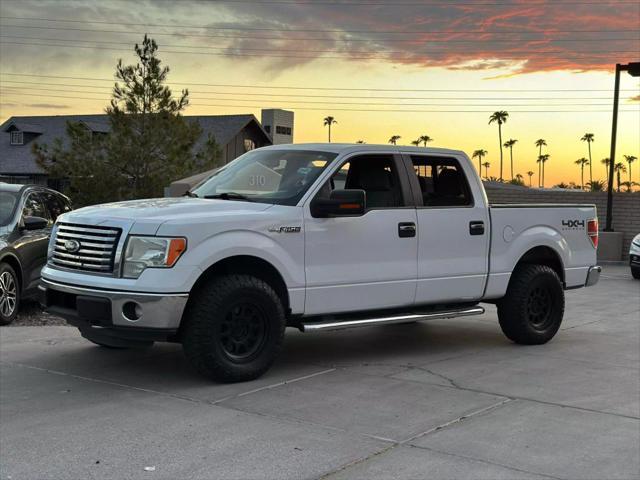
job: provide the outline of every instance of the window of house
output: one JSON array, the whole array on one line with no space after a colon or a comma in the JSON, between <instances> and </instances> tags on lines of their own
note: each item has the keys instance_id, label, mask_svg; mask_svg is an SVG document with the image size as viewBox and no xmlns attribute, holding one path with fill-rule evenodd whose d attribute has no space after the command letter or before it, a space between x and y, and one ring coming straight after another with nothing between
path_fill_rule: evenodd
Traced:
<instances>
[{"instance_id":1,"label":"window of house","mask_svg":"<svg viewBox=\"0 0 640 480\"><path fill-rule=\"evenodd\" d=\"M447 157L431 157L416 155L412 155L411 159L421 188L424 206L442 207L453 206L469 206L473 204L470 190L464 173L456 159Z\"/></svg>"},{"instance_id":2,"label":"window of house","mask_svg":"<svg viewBox=\"0 0 640 480\"><path fill-rule=\"evenodd\" d=\"M12 131L10 134L10 144L13 145L23 145L23 132L19 131Z\"/></svg>"},{"instance_id":3,"label":"window of house","mask_svg":"<svg viewBox=\"0 0 640 480\"><path fill-rule=\"evenodd\" d=\"M277 126L276 127L276 133L278 134L287 135L291 135L292 130L291 127Z\"/></svg>"},{"instance_id":4,"label":"window of house","mask_svg":"<svg viewBox=\"0 0 640 480\"><path fill-rule=\"evenodd\" d=\"M255 142L251 139L244 139L244 146L245 152L247 152L255 149Z\"/></svg>"}]
</instances>

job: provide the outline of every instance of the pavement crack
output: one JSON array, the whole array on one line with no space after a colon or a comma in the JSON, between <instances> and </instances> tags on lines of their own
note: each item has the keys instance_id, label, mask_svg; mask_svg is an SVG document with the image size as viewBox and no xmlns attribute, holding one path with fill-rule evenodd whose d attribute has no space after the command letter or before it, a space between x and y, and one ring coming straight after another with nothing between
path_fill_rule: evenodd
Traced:
<instances>
[{"instance_id":1,"label":"pavement crack","mask_svg":"<svg viewBox=\"0 0 640 480\"><path fill-rule=\"evenodd\" d=\"M429 451L457 458L469 460L494 466L498 466L512 471L532 475L536 475L555 480L565 480L563 477L559 477L539 472L526 470L492 461L449 452L427 447L410 444L407 447Z\"/></svg>"},{"instance_id":2,"label":"pavement crack","mask_svg":"<svg viewBox=\"0 0 640 480\"><path fill-rule=\"evenodd\" d=\"M430 434L444 429L462 422L466 420L493 410L513 401L510 397L495 403L459 417L427 430L423 432L419 433L399 442L399 444L406 444Z\"/></svg>"}]
</instances>

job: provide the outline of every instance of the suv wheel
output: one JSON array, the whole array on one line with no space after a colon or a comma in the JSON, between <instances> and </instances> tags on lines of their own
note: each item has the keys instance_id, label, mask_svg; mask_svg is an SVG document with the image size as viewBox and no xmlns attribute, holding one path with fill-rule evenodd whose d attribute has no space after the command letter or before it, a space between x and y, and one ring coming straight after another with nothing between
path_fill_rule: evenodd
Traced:
<instances>
[{"instance_id":1,"label":"suv wheel","mask_svg":"<svg viewBox=\"0 0 640 480\"><path fill-rule=\"evenodd\" d=\"M267 371L281 350L285 326L284 310L280 299L273 289L265 282L249 275L226 275L215 278L194 293L184 319L185 324L182 334L183 349L187 357L198 372L214 380L225 382L237 382L255 379Z\"/></svg>"},{"instance_id":2,"label":"suv wheel","mask_svg":"<svg viewBox=\"0 0 640 480\"><path fill-rule=\"evenodd\" d=\"M19 284L16 273L10 265L6 263L0 263L0 325L7 325L13 322L17 316L20 297L20 293Z\"/></svg>"},{"instance_id":3,"label":"suv wheel","mask_svg":"<svg viewBox=\"0 0 640 480\"><path fill-rule=\"evenodd\" d=\"M545 265L522 265L515 268L510 280L505 297L498 302L498 316L500 325L504 335L515 343L530 345L546 343L553 338L559 329L562 321L564 310L564 293L562 283L555 271Z\"/></svg>"},{"instance_id":4,"label":"suv wheel","mask_svg":"<svg viewBox=\"0 0 640 480\"><path fill-rule=\"evenodd\" d=\"M631 267L631 272L634 279L640 279L640 267Z\"/></svg>"}]
</instances>

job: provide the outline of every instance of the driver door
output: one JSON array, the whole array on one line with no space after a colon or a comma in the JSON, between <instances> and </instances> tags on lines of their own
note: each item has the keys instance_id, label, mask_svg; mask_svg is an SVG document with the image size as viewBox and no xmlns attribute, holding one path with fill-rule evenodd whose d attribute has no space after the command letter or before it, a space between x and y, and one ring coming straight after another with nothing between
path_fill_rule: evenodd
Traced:
<instances>
[{"instance_id":1,"label":"driver door","mask_svg":"<svg viewBox=\"0 0 640 480\"><path fill-rule=\"evenodd\" d=\"M52 222L42 192L36 191L27 193L21 215L20 224L22 226L24 217L40 217L49 221L47 227L35 230L30 230L22 229L20 242L16 249L20 257L23 266L25 278L25 290L32 288L36 285L40 278L40 272L47 259L47 251Z\"/></svg>"},{"instance_id":2,"label":"driver door","mask_svg":"<svg viewBox=\"0 0 640 480\"><path fill-rule=\"evenodd\" d=\"M391 154L382 155L362 154L346 158L332 176L315 194L328 196L333 189L346 189L355 188L365 190L366 208L364 215L327 218L313 218L307 201L304 213L306 293L305 314L310 315L410 306L414 303L417 272L417 252L418 244L415 230L417 219L408 186L408 179L400 156Z\"/></svg>"}]
</instances>

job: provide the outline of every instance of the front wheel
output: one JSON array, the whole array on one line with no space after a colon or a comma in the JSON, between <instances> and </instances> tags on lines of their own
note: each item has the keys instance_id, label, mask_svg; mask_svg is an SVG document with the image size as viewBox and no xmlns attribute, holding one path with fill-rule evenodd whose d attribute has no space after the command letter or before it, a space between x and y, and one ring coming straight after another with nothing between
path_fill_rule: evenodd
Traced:
<instances>
[{"instance_id":1,"label":"front wheel","mask_svg":"<svg viewBox=\"0 0 640 480\"><path fill-rule=\"evenodd\" d=\"M631 267L631 273L634 279L640 279L640 267Z\"/></svg>"},{"instance_id":2,"label":"front wheel","mask_svg":"<svg viewBox=\"0 0 640 480\"><path fill-rule=\"evenodd\" d=\"M0 325L8 325L14 321L17 316L20 299L20 291L18 279L15 271L8 263L0 263Z\"/></svg>"},{"instance_id":3,"label":"front wheel","mask_svg":"<svg viewBox=\"0 0 640 480\"><path fill-rule=\"evenodd\" d=\"M282 302L271 286L259 279L249 275L224 275L213 279L194 293L184 319L185 325L182 335L183 350L188 359L198 372L216 381L229 382L245 381L255 379L267 371L281 350L286 322Z\"/></svg>"},{"instance_id":4,"label":"front wheel","mask_svg":"<svg viewBox=\"0 0 640 480\"><path fill-rule=\"evenodd\" d=\"M510 280L505 297L498 302L498 316L500 325L504 335L515 343L528 345L543 344L552 339L560 328L564 312L564 293L561 280L553 269L543 265L522 265L515 268Z\"/></svg>"}]
</instances>

